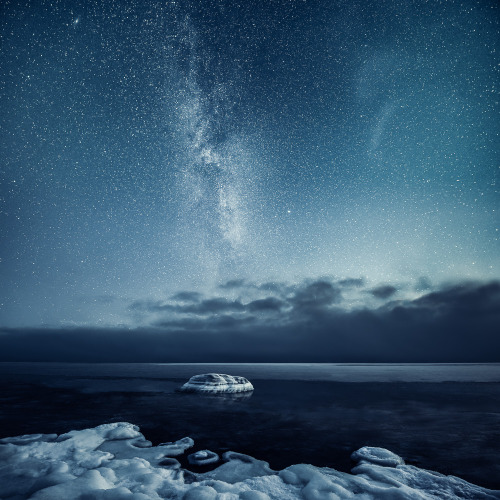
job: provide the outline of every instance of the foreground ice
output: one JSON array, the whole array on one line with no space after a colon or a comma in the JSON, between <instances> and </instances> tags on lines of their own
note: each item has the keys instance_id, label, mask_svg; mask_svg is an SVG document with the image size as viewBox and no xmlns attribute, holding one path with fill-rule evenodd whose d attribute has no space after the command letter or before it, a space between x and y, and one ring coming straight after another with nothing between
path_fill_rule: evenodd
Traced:
<instances>
[{"instance_id":1,"label":"foreground ice","mask_svg":"<svg viewBox=\"0 0 500 500\"><path fill-rule=\"evenodd\" d=\"M180 390L186 392L219 393L235 393L253 391L254 387L245 377L214 373L209 373L207 374L202 374L191 377L188 382L183 385Z\"/></svg>"},{"instance_id":2,"label":"foreground ice","mask_svg":"<svg viewBox=\"0 0 500 500\"><path fill-rule=\"evenodd\" d=\"M195 453L188 455L188 463L195 465L206 465L215 463L219 461L219 456L215 453L208 450L202 450Z\"/></svg>"},{"instance_id":3,"label":"foreground ice","mask_svg":"<svg viewBox=\"0 0 500 500\"><path fill-rule=\"evenodd\" d=\"M481 488L456 477L443 475L404 464L401 458L385 449L365 447L352 454L357 463L351 474L304 464L291 466L279 472L272 471L267 463L239 453L227 452L223 457L226 462L210 472L198 474L182 469L175 457L183 453L194 445L193 439L187 438L153 447L139 431L138 427L128 423L113 423L79 431L74 431L58 436L54 434L34 434L0 440L0 498L4 500L140 500L155 499L204 500L320 500L355 499L359 500L382 499L500 499L500 492ZM210 454L207 450L198 457L207 458Z\"/></svg>"}]
</instances>

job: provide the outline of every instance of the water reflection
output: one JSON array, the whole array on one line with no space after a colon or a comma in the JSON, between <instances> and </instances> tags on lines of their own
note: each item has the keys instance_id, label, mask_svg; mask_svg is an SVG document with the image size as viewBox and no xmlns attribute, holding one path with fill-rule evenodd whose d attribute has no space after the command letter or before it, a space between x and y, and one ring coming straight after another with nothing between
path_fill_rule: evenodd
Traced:
<instances>
[{"instance_id":1,"label":"water reflection","mask_svg":"<svg viewBox=\"0 0 500 500\"><path fill-rule=\"evenodd\" d=\"M185 397L194 398L201 400L200 398L207 402L211 400L214 402L237 402L246 401L250 399L255 391L250 391L234 393L207 393L183 392L178 389L175 391Z\"/></svg>"}]
</instances>

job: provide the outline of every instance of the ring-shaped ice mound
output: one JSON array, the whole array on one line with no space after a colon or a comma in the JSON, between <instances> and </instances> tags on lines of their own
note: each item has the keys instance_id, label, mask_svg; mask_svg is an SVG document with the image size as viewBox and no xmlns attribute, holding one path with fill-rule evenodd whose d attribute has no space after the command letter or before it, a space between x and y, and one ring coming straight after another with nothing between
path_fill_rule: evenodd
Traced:
<instances>
[{"instance_id":1,"label":"ring-shaped ice mound","mask_svg":"<svg viewBox=\"0 0 500 500\"><path fill-rule=\"evenodd\" d=\"M254 389L253 385L244 377L240 376L234 376L226 374L210 373L206 374L202 374L191 377L188 382L179 389L184 392L217 393L236 393L253 391Z\"/></svg>"},{"instance_id":2,"label":"ring-shaped ice mound","mask_svg":"<svg viewBox=\"0 0 500 500\"><path fill-rule=\"evenodd\" d=\"M200 465L206 465L218 462L219 461L219 457L216 453L209 450L201 450L189 455L188 456L188 461L190 464L202 466Z\"/></svg>"}]
</instances>

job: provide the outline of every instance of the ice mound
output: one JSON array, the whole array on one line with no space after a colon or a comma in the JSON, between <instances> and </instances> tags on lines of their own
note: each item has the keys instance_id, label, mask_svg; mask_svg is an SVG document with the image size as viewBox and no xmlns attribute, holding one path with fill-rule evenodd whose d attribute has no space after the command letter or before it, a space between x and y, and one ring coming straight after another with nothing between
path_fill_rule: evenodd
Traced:
<instances>
[{"instance_id":1,"label":"ice mound","mask_svg":"<svg viewBox=\"0 0 500 500\"><path fill-rule=\"evenodd\" d=\"M360 464L364 463L368 463L386 466L389 467L395 467L399 465L404 465L404 461L402 458L390 451L382 448L368 447L364 447L352 453L351 458Z\"/></svg>"},{"instance_id":2,"label":"ice mound","mask_svg":"<svg viewBox=\"0 0 500 500\"><path fill-rule=\"evenodd\" d=\"M206 465L218 462L220 457L215 453L211 451L207 450L201 450L197 452L189 455L188 456L188 463L195 465Z\"/></svg>"},{"instance_id":3,"label":"ice mound","mask_svg":"<svg viewBox=\"0 0 500 500\"><path fill-rule=\"evenodd\" d=\"M206 374L202 374L191 377L188 382L183 385L179 390L186 392L217 393L236 393L252 391L254 390L253 385L245 378L241 376L234 376L225 374L210 373Z\"/></svg>"},{"instance_id":4,"label":"ice mound","mask_svg":"<svg viewBox=\"0 0 500 500\"><path fill-rule=\"evenodd\" d=\"M400 457L384 449L365 447L354 453L353 457L358 463L351 474L304 464L291 466L278 473L269 468L267 463L243 454L228 452L224 454L225 463L210 472L198 474L183 469L174 457L183 453L195 443L189 438L153 447L139 431L138 427L128 423L114 423L59 435L36 434L0 440L0 499L5 500L202 500L333 500L347 499L368 500L376 499L421 500L465 499L484 500L500 499L500 492L481 488L456 477L448 476L406 465ZM209 457L212 452L204 451L198 458Z\"/></svg>"}]
</instances>

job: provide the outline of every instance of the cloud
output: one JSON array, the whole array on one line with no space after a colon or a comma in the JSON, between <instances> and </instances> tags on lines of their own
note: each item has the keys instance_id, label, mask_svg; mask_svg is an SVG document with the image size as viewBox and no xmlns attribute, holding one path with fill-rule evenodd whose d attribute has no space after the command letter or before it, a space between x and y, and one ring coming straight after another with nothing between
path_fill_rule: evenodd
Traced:
<instances>
[{"instance_id":1,"label":"cloud","mask_svg":"<svg viewBox=\"0 0 500 500\"><path fill-rule=\"evenodd\" d=\"M240 301L230 301L224 298L219 297L202 300L198 302L191 300L184 300L182 304L178 303L178 296L184 297L188 296L185 291L173 297L174 304L168 302L154 301L135 301L129 306L129 310L136 311L154 313L172 313L183 314L206 315L222 314L229 312L241 312L245 310L245 306Z\"/></svg>"},{"instance_id":2,"label":"cloud","mask_svg":"<svg viewBox=\"0 0 500 500\"><path fill-rule=\"evenodd\" d=\"M203 295L201 293L190 291L184 291L176 294L171 297L171 300L178 302L198 302L202 299Z\"/></svg>"},{"instance_id":3,"label":"cloud","mask_svg":"<svg viewBox=\"0 0 500 500\"><path fill-rule=\"evenodd\" d=\"M420 292L430 290L432 287L430 280L427 277L423 276L418 279L416 286L415 284L415 290Z\"/></svg>"},{"instance_id":4,"label":"cloud","mask_svg":"<svg viewBox=\"0 0 500 500\"><path fill-rule=\"evenodd\" d=\"M447 287L441 290L429 293L414 301L416 308L433 310L437 314L447 314L456 317L487 317L498 314L500 309L500 282L496 281L484 284L475 282L470 282Z\"/></svg>"},{"instance_id":5,"label":"cloud","mask_svg":"<svg viewBox=\"0 0 500 500\"><path fill-rule=\"evenodd\" d=\"M357 287L357 288L361 287L365 285L365 280L362 278L347 278L349 279L344 279L339 281L338 283L340 286L349 288L352 287Z\"/></svg>"},{"instance_id":6,"label":"cloud","mask_svg":"<svg viewBox=\"0 0 500 500\"><path fill-rule=\"evenodd\" d=\"M267 282L257 286L257 289L262 291L267 292L273 293L277 295L284 296L291 292L293 287L291 287L285 283L275 282Z\"/></svg>"},{"instance_id":7,"label":"cloud","mask_svg":"<svg viewBox=\"0 0 500 500\"><path fill-rule=\"evenodd\" d=\"M241 288L245 286L247 282L243 279L233 279L235 280L230 280L223 284L219 285L219 288L225 290L229 290Z\"/></svg>"},{"instance_id":8,"label":"cloud","mask_svg":"<svg viewBox=\"0 0 500 500\"><path fill-rule=\"evenodd\" d=\"M340 290L331 283L324 280L319 281L316 281L298 289L295 294L290 300L290 303L297 309L308 310L317 310L341 301L342 296Z\"/></svg>"},{"instance_id":9,"label":"cloud","mask_svg":"<svg viewBox=\"0 0 500 500\"><path fill-rule=\"evenodd\" d=\"M160 301L141 300L137 300L128 305L128 309L132 311L145 312L156 312L164 310L165 305ZM168 305L168 308L172 308L172 305Z\"/></svg>"},{"instance_id":10,"label":"cloud","mask_svg":"<svg viewBox=\"0 0 500 500\"><path fill-rule=\"evenodd\" d=\"M286 302L285 302L274 297L267 297L269 298L255 300L249 303L247 307L250 312L258 312L273 311L278 312L282 310L282 309L286 307Z\"/></svg>"},{"instance_id":11,"label":"cloud","mask_svg":"<svg viewBox=\"0 0 500 500\"><path fill-rule=\"evenodd\" d=\"M386 299L392 296L397 292L397 288L393 286L389 285L382 285L370 290L370 293L375 297L381 299Z\"/></svg>"},{"instance_id":12,"label":"cloud","mask_svg":"<svg viewBox=\"0 0 500 500\"><path fill-rule=\"evenodd\" d=\"M206 315L221 314L231 312L240 312L244 311L245 307L240 301L230 301L223 298L205 299L199 303L184 307L181 312L202 315Z\"/></svg>"},{"instance_id":13,"label":"cloud","mask_svg":"<svg viewBox=\"0 0 500 500\"><path fill-rule=\"evenodd\" d=\"M232 279L216 287L220 290L225 291L236 291L245 293L254 292L267 292L281 296L285 296L293 291L294 287L286 283L280 282L266 282L259 284L242 279Z\"/></svg>"},{"instance_id":14,"label":"cloud","mask_svg":"<svg viewBox=\"0 0 500 500\"><path fill-rule=\"evenodd\" d=\"M342 308L343 298L338 282L322 279L289 286L287 297L276 297L270 293L254 300L229 300L218 296L194 302L177 302L137 301L130 305L132 311L141 311L149 323L135 329L113 328L63 328L0 329L0 361L9 361L222 362L500 362L500 282L468 282L437 288L414 300L389 300L376 309L361 308L352 310ZM377 287L364 290L359 293L373 292Z\"/></svg>"}]
</instances>

